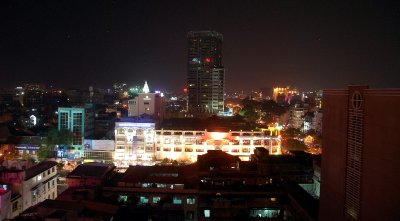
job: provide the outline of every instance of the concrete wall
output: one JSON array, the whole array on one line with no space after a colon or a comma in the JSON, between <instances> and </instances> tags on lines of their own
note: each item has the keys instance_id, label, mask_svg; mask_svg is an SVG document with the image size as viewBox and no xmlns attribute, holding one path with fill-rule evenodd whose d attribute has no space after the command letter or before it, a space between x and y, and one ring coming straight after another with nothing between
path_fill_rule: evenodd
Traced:
<instances>
[{"instance_id":1,"label":"concrete wall","mask_svg":"<svg viewBox=\"0 0 400 221\"><path fill-rule=\"evenodd\" d=\"M320 220L327 221L333 221L344 220L344 208L345 190L346 158L347 136L348 95L346 90L330 90L324 91L323 104L323 109L324 113L323 118L323 131L323 144L322 142L323 149L321 171L321 185L320 208Z\"/></svg>"}]
</instances>

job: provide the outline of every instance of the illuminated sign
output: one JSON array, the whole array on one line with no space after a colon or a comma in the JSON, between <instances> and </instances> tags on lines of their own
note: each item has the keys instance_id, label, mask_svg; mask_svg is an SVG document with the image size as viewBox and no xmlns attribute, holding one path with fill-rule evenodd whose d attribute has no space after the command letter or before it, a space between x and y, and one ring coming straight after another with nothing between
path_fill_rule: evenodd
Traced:
<instances>
[{"instance_id":1,"label":"illuminated sign","mask_svg":"<svg viewBox=\"0 0 400 221\"><path fill-rule=\"evenodd\" d=\"M124 122L116 122L116 127L139 127L152 128L150 127L154 128L155 126L155 124L153 123L140 123Z\"/></svg>"}]
</instances>

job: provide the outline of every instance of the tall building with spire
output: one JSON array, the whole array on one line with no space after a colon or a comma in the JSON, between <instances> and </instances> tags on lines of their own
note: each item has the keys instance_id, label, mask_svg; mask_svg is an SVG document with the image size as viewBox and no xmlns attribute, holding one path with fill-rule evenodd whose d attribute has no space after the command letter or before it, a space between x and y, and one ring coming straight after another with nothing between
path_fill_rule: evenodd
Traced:
<instances>
[{"instance_id":1,"label":"tall building with spire","mask_svg":"<svg viewBox=\"0 0 400 221\"><path fill-rule=\"evenodd\" d=\"M222 63L222 47L223 37L220 33L213 31L192 31L188 33L188 58L187 62L188 72L187 80L188 98L188 106L189 112L195 115L198 114L213 114L224 110L224 80L225 70Z\"/></svg>"}]
</instances>

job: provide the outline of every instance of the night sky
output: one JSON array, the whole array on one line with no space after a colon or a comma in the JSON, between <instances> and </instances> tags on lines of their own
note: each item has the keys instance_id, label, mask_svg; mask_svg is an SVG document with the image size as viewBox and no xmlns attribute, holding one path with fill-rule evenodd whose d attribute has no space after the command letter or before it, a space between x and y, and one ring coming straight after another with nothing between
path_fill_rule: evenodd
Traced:
<instances>
[{"instance_id":1,"label":"night sky","mask_svg":"<svg viewBox=\"0 0 400 221\"><path fill-rule=\"evenodd\" d=\"M182 90L186 83L187 32L191 30L214 30L224 34L223 53L223 62L226 69L226 91L266 88L276 85L291 85L303 89L342 88L349 84L368 84L374 87L400 87L400 8L398 3L383 1L356 1L364 4L346 1L340 3L329 1L235 1L231 0L223 1L187 1L164 0L156 1L90 1L86 0L70 1L29 1L1 0L0 8L0 87L13 87L29 82L39 82L67 88L86 88L90 85L109 89L114 82L125 82L129 84L143 84L144 80L148 81L151 89L166 89L174 91Z\"/></svg>"}]
</instances>

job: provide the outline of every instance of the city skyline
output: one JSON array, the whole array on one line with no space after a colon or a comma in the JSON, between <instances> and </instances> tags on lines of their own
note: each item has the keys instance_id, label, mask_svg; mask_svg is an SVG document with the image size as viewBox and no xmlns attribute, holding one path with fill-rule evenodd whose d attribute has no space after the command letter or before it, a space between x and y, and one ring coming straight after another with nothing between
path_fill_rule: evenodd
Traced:
<instances>
[{"instance_id":1,"label":"city skyline","mask_svg":"<svg viewBox=\"0 0 400 221\"><path fill-rule=\"evenodd\" d=\"M257 1L252 3L203 1L199 2L133 2L111 1L96 4L90 1L61 3L57 2L46 3L10 1L1 3L1 15L4 26L0 40L0 73L3 79L0 87L35 82L50 84L59 87L70 87L85 88L91 85L95 87L108 87L114 82L126 82L130 84L137 84L147 80L157 89L182 90L186 84L187 32L199 30L214 30L224 34L224 64L226 71L226 91L249 90L253 88L270 88L277 85L283 86L290 85L309 90L344 87L349 84L367 84L373 87L398 87L397 75L400 71L399 29L397 27L399 20L398 4L392 3L371 2L362 4L309 2L305 3L282 2L276 3Z\"/></svg>"}]
</instances>

